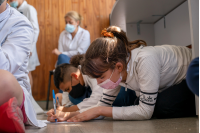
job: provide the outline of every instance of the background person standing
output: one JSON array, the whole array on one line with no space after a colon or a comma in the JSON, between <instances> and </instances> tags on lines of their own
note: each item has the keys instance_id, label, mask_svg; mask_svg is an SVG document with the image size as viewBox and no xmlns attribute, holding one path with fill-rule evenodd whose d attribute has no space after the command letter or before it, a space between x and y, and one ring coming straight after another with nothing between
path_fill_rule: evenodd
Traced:
<instances>
[{"instance_id":1,"label":"background person standing","mask_svg":"<svg viewBox=\"0 0 200 133\"><path fill-rule=\"evenodd\" d=\"M37 15L37 12L35 8L27 3L27 1L23 0L9 0L11 6L15 8L21 13L26 16L31 23L33 27L34 31L34 37L33 44L31 50L31 56L30 56L28 68L27 68L29 72L29 76L30 80L31 88L33 87L33 79L31 73L31 72L35 70L36 66L39 66L40 64L37 53L36 44L38 39L39 33L39 27Z\"/></svg>"},{"instance_id":2,"label":"background person standing","mask_svg":"<svg viewBox=\"0 0 200 133\"><path fill-rule=\"evenodd\" d=\"M39 33L39 27L37 15L37 12L35 8L27 3L27 1L23 0L9 0L11 6L15 8L22 14L26 16L31 23L33 27L34 33L33 43L31 48L31 52L29 60L29 63L27 68L29 72L28 76L29 76L31 87L32 89L33 87L33 80L31 72L35 70L37 65L38 67L40 64L37 53L36 44L38 39ZM43 110L36 102L32 96L32 102L35 110L37 114L42 113L43 111Z\"/></svg>"}]
</instances>

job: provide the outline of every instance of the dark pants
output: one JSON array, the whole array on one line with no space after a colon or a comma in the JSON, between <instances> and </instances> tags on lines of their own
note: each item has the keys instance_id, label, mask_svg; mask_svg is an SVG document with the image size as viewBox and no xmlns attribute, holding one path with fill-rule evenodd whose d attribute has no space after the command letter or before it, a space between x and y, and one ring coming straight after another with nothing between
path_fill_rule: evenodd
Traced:
<instances>
[{"instance_id":1,"label":"dark pants","mask_svg":"<svg viewBox=\"0 0 200 133\"><path fill-rule=\"evenodd\" d=\"M192 92L198 96L199 96L199 57L196 58L190 63L187 73L186 79L188 86Z\"/></svg>"},{"instance_id":2,"label":"dark pants","mask_svg":"<svg viewBox=\"0 0 200 133\"><path fill-rule=\"evenodd\" d=\"M135 91L128 89L126 90L128 91L125 91L125 87L121 87L120 91L112 105L115 106L120 107L125 106L129 106L134 105L134 101L135 101L137 97L135 93Z\"/></svg>"},{"instance_id":3,"label":"dark pants","mask_svg":"<svg viewBox=\"0 0 200 133\"><path fill-rule=\"evenodd\" d=\"M133 90L127 89L127 90L126 92L124 87L121 87L120 91L118 95L113 104L113 106L121 107L124 106L129 106L134 105L134 102L137 97L136 96L135 92ZM72 103L76 105L83 101L85 98L89 98L92 92L91 91L90 87L87 87L90 89L86 89L86 91L84 95L79 98L73 99L75 98L72 98L69 94L69 98Z\"/></svg>"},{"instance_id":4,"label":"dark pants","mask_svg":"<svg viewBox=\"0 0 200 133\"><path fill-rule=\"evenodd\" d=\"M195 98L194 94L190 91L186 83L186 80L184 80L179 84L175 85L167 89L160 93L158 93L157 99L154 111L153 117L160 118L170 118L187 117L194 116L196 115L195 110Z\"/></svg>"}]
</instances>

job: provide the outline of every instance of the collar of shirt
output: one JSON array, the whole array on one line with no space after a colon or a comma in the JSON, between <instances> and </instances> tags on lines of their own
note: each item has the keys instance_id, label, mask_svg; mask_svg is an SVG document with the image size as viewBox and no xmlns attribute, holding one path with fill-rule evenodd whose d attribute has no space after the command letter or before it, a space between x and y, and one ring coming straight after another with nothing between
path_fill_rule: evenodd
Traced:
<instances>
[{"instance_id":1,"label":"collar of shirt","mask_svg":"<svg viewBox=\"0 0 200 133\"><path fill-rule=\"evenodd\" d=\"M127 66L127 78L125 83L128 83L131 79L132 81L132 76L134 72L132 71L134 71L134 67L136 63L137 62L138 62L137 58L136 58L138 54L138 53L143 47L144 46L139 46L141 47L132 50L131 53L131 58ZM124 86L124 83L121 82L120 84L123 86Z\"/></svg>"},{"instance_id":2,"label":"collar of shirt","mask_svg":"<svg viewBox=\"0 0 200 133\"><path fill-rule=\"evenodd\" d=\"M68 39L69 38L71 40L72 40L72 36L71 33L70 33L65 30L65 33ZM83 29L79 26L78 25L78 30L75 36L74 35L74 39L82 30Z\"/></svg>"},{"instance_id":3,"label":"collar of shirt","mask_svg":"<svg viewBox=\"0 0 200 133\"><path fill-rule=\"evenodd\" d=\"M0 14L0 23L9 16L10 12L10 5L8 3L6 6L6 10Z\"/></svg>"},{"instance_id":4,"label":"collar of shirt","mask_svg":"<svg viewBox=\"0 0 200 133\"><path fill-rule=\"evenodd\" d=\"M22 11L23 9L28 3L24 0L22 4L21 5L17 10Z\"/></svg>"},{"instance_id":5,"label":"collar of shirt","mask_svg":"<svg viewBox=\"0 0 200 133\"><path fill-rule=\"evenodd\" d=\"M81 65L79 65L78 68L80 71L82 75L84 83L85 83L85 87L88 87L89 86L87 80L87 75L84 75L81 71Z\"/></svg>"}]
</instances>

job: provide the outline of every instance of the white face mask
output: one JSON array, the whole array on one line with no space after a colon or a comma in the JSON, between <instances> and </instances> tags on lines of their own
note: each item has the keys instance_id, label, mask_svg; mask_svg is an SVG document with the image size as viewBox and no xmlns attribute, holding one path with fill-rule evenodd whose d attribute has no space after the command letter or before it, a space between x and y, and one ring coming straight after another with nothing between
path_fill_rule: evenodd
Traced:
<instances>
[{"instance_id":1,"label":"white face mask","mask_svg":"<svg viewBox=\"0 0 200 133\"><path fill-rule=\"evenodd\" d=\"M121 73L120 72L120 77L116 83L114 83L114 82L110 80L113 74L114 70L113 71L110 77L110 78L99 84L98 85L103 88L106 89L114 89L118 86L122 79Z\"/></svg>"},{"instance_id":2,"label":"white face mask","mask_svg":"<svg viewBox=\"0 0 200 133\"><path fill-rule=\"evenodd\" d=\"M75 31L76 27L74 25L70 24L66 24L66 27L65 28L67 32L72 33Z\"/></svg>"}]
</instances>

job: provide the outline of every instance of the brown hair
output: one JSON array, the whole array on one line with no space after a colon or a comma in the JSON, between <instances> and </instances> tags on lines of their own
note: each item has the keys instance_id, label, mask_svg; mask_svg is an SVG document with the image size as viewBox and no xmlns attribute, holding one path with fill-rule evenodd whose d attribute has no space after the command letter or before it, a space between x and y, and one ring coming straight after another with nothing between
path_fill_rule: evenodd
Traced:
<instances>
[{"instance_id":1,"label":"brown hair","mask_svg":"<svg viewBox=\"0 0 200 133\"><path fill-rule=\"evenodd\" d=\"M83 62L84 54L80 54L72 56L70 60L70 64L74 65L73 66L78 68L79 65L81 65L82 60Z\"/></svg>"},{"instance_id":2,"label":"brown hair","mask_svg":"<svg viewBox=\"0 0 200 133\"><path fill-rule=\"evenodd\" d=\"M141 45L145 45L146 47L146 42L142 40L136 40L132 42L129 42L126 36L126 33L120 28L116 26L111 26L107 28L107 32L111 33L115 36L113 37L106 37L108 36L101 37L92 42L85 55L85 59L82 63L82 71L83 73L91 76L94 78L98 78L105 72L109 69L114 69L116 63L119 62L123 63L125 67L123 68L125 69L131 57L131 51L132 49L140 47ZM127 62L127 60L128 56L129 58Z\"/></svg>"}]
</instances>

